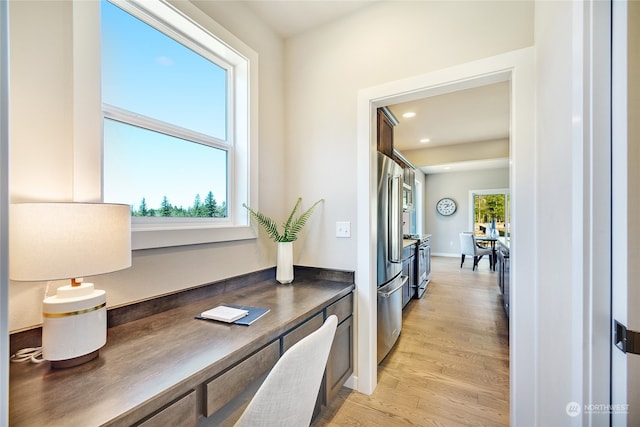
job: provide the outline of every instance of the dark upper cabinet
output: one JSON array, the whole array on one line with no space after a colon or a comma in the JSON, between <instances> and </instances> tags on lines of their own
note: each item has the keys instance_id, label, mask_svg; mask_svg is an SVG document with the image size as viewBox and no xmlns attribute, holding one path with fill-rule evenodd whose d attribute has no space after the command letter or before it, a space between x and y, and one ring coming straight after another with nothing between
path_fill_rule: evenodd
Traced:
<instances>
[{"instance_id":1,"label":"dark upper cabinet","mask_svg":"<svg viewBox=\"0 0 640 427\"><path fill-rule=\"evenodd\" d=\"M398 123L396 117L385 107L377 108L377 150L391 158L402 167L404 171L403 211L414 211L414 205L413 198L415 183L415 169L406 158L396 151L394 151L394 128Z\"/></svg>"},{"instance_id":2,"label":"dark upper cabinet","mask_svg":"<svg viewBox=\"0 0 640 427\"><path fill-rule=\"evenodd\" d=\"M379 108L377 111L377 150L382 153L392 158L394 157L393 148L393 144L394 126L397 121L385 108Z\"/></svg>"}]
</instances>

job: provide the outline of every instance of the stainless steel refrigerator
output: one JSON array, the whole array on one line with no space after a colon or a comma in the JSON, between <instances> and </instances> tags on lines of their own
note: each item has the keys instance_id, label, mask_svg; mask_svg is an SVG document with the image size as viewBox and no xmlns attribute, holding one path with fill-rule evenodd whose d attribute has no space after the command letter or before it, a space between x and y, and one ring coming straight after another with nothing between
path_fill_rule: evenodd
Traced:
<instances>
[{"instance_id":1,"label":"stainless steel refrigerator","mask_svg":"<svg viewBox=\"0 0 640 427\"><path fill-rule=\"evenodd\" d=\"M378 152L378 198L377 221L377 362L379 363L384 359L396 342L400 334L402 325L402 287L407 278L401 274L402 270L402 244L403 240L402 225L402 205L403 169L390 158Z\"/></svg>"}]
</instances>

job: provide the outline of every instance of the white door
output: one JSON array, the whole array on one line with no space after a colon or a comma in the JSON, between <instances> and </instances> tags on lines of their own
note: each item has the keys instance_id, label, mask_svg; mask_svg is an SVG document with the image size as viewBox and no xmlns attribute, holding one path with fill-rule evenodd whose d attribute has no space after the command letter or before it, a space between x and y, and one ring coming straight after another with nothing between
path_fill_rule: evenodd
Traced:
<instances>
[{"instance_id":1,"label":"white door","mask_svg":"<svg viewBox=\"0 0 640 427\"><path fill-rule=\"evenodd\" d=\"M640 51L637 44L640 39L640 2L614 0L613 4L612 37L612 192L612 295L613 341L621 341L620 328L615 328L615 320L626 326L630 338L634 331L640 332L640 104ZM640 426L640 354L625 353L614 345L612 349L611 391L612 401L612 426Z\"/></svg>"}]
</instances>

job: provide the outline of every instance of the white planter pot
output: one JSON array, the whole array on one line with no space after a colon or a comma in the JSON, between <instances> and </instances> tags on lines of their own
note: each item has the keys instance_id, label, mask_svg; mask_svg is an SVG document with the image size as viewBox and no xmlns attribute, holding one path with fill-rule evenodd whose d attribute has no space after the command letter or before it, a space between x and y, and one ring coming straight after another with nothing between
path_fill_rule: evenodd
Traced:
<instances>
[{"instance_id":1,"label":"white planter pot","mask_svg":"<svg viewBox=\"0 0 640 427\"><path fill-rule=\"evenodd\" d=\"M293 265L293 242L278 242L276 275L276 279L279 283L286 284L290 283L294 280Z\"/></svg>"}]
</instances>

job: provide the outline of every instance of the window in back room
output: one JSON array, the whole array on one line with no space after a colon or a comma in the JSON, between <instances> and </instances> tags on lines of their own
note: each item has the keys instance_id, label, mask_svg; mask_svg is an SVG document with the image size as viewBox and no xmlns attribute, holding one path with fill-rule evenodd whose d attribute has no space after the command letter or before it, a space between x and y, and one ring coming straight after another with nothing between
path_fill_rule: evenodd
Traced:
<instances>
[{"instance_id":1,"label":"window in back room","mask_svg":"<svg viewBox=\"0 0 640 427\"><path fill-rule=\"evenodd\" d=\"M490 228L494 224L499 236L506 237L510 236L510 191L490 192L473 192L473 220L474 224L473 228L475 236L483 236L487 235Z\"/></svg>"}]
</instances>

